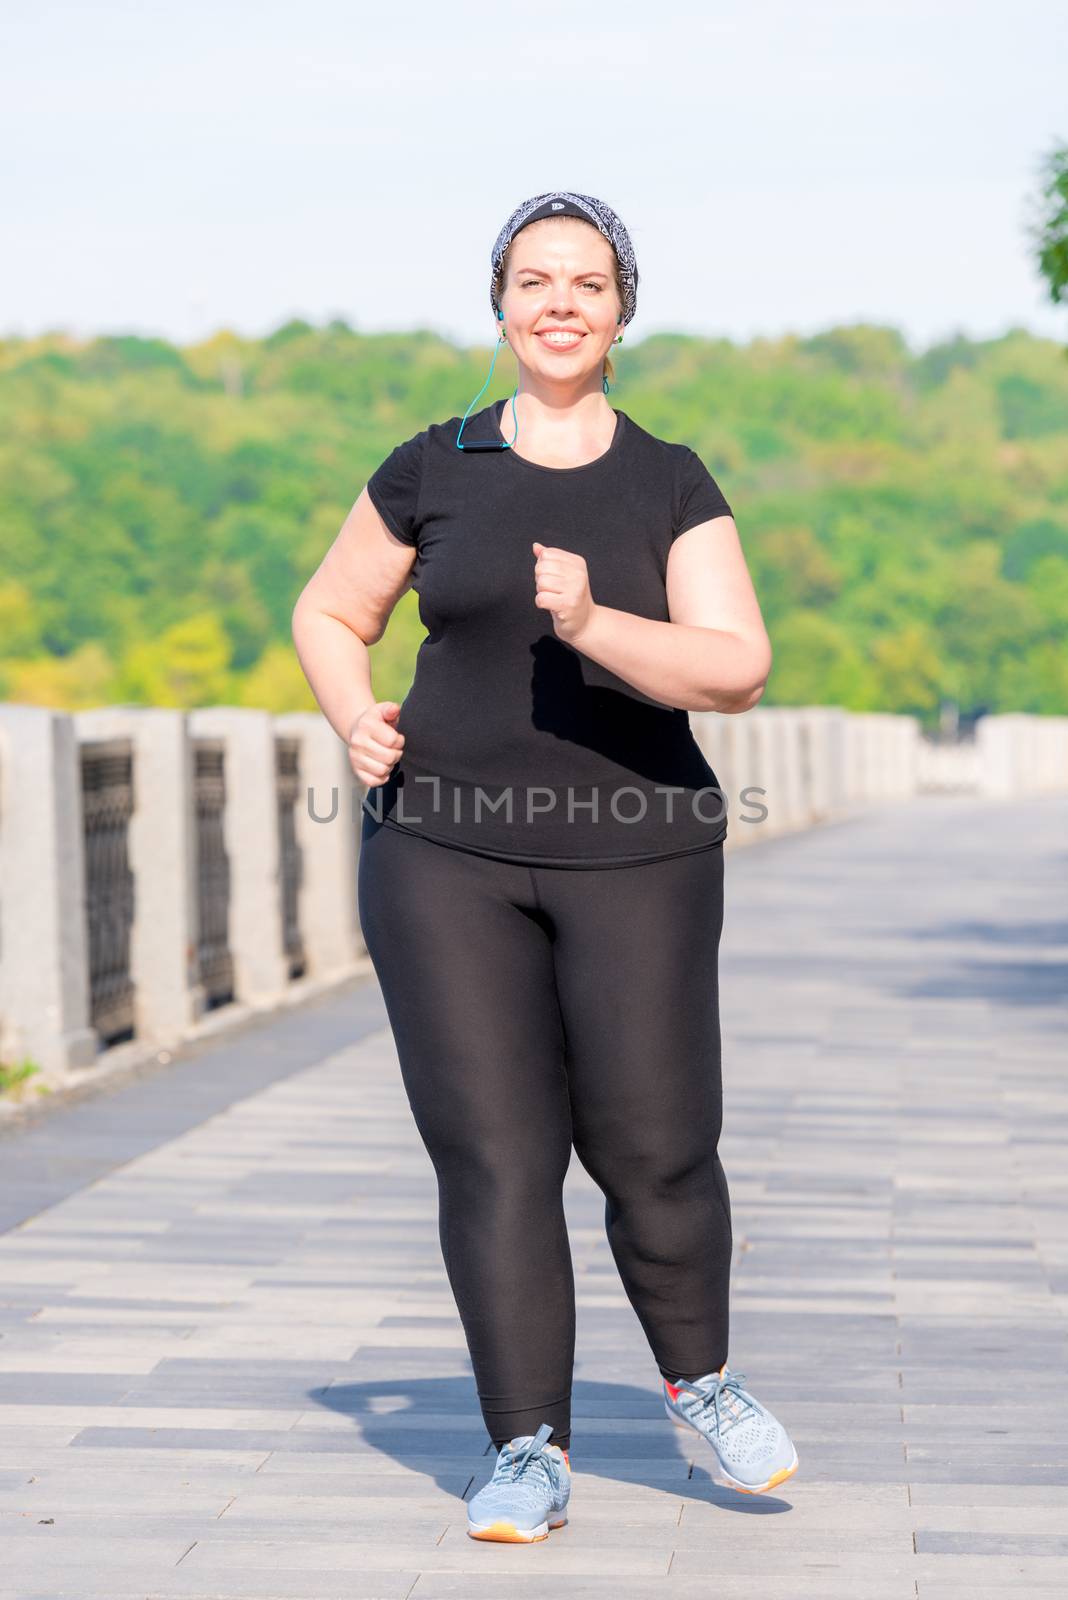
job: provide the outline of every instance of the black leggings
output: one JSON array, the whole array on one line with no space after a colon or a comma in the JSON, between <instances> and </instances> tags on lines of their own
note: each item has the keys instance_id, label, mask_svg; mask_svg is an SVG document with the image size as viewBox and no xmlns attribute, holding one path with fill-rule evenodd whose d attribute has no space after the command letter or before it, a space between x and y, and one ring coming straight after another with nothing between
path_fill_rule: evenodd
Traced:
<instances>
[{"instance_id":1,"label":"black leggings","mask_svg":"<svg viewBox=\"0 0 1068 1600\"><path fill-rule=\"evenodd\" d=\"M573 1271L561 1193L572 1150L606 1196L606 1233L620 1277L664 1377L697 1379L726 1361L732 1230L727 1181L717 1153L722 1111L717 967L723 908L723 847L619 868L532 868L369 823L365 812L357 883L362 933L383 993L411 1111L437 1175L441 1253L470 1353L483 1418L495 1446L551 1421L553 1442L568 1448L576 1318Z\"/></svg>"}]
</instances>

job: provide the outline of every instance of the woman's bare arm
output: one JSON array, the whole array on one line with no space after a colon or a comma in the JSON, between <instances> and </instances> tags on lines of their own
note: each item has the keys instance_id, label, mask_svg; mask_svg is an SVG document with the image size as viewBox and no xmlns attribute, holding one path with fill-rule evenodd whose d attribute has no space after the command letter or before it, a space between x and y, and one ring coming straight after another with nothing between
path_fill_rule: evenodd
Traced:
<instances>
[{"instance_id":1,"label":"woman's bare arm","mask_svg":"<svg viewBox=\"0 0 1068 1600\"><path fill-rule=\"evenodd\" d=\"M364 488L357 499L330 549L298 598L292 616L292 636L300 664L320 708L335 732L351 747L357 723L375 704L368 647L382 637L394 606L409 586L417 551L396 538L386 526ZM382 780L403 749L403 735L388 727L378 727L376 718L372 736L361 751L362 771L354 770L365 782Z\"/></svg>"},{"instance_id":2,"label":"woman's bare arm","mask_svg":"<svg viewBox=\"0 0 1068 1600\"><path fill-rule=\"evenodd\" d=\"M663 622L595 604L588 625L573 641L576 648L648 696L671 707L732 713L748 710L761 698L772 665L772 651L733 517L722 515L689 529L672 543L667 565L666 584L670 622Z\"/></svg>"}]
</instances>

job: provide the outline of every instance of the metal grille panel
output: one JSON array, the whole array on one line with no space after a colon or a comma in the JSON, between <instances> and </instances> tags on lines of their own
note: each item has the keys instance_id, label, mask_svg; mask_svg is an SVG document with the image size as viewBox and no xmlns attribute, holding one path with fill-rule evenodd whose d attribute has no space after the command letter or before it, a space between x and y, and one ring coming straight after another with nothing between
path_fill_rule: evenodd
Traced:
<instances>
[{"instance_id":1,"label":"metal grille panel","mask_svg":"<svg viewBox=\"0 0 1068 1600\"><path fill-rule=\"evenodd\" d=\"M194 796L196 823L198 902L198 968L207 1010L234 1001L234 975L232 954L229 944L230 866L224 836L226 795L224 750L221 743L198 739L194 744Z\"/></svg>"},{"instance_id":2,"label":"metal grille panel","mask_svg":"<svg viewBox=\"0 0 1068 1600\"><path fill-rule=\"evenodd\" d=\"M296 806L300 795L299 740L290 738L276 738L276 774L279 834L281 859L283 942L290 977L295 978L305 974L306 962L299 918L299 891L303 874L302 854L296 832Z\"/></svg>"},{"instance_id":3,"label":"metal grille panel","mask_svg":"<svg viewBox=\"0 0 1068 1600\"><path fill-rule=\"evenodd\" d=\"M130 970L130 944L134 913L135 889L128 853L129 821L134 809L133 758L130 743L90 743L81 747L81 773L85 851L90 988L90 1021L102 1043L112 1044L135 1036L135 989Z\"/></svg>"}]
</instances>

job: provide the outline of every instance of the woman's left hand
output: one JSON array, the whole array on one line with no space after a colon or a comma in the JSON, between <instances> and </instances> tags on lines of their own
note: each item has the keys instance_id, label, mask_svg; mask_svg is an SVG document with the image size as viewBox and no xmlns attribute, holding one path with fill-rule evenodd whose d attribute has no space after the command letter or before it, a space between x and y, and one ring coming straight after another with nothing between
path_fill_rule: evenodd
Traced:
<instances>
[{"instance_id":1,"label":"woman's left hand","mask_svg":"<svg viewBox=\"0 0 1068 1600\"><path fill-rule=\"evenodd\" d=\"M551 612L554 630L558 637L573 644L590 623L596 608L590 589L586 560L576 553L534 542L536 595L534 604Z\"/></svg>"}]
</instances>

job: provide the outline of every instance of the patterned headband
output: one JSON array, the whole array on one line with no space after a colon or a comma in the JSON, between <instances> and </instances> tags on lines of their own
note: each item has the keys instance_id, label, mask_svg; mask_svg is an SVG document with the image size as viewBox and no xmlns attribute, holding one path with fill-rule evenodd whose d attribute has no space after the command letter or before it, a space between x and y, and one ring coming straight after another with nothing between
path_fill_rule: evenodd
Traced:
<instances>
[{"instance_id":1,"label":"patterned headband","mask_svg":"<svg viewBox=\"0 0 1068 1600\"><path fill-rule=\"evenodd\" d=\"M530 222L554 215L576 216L595 225L612 246L619 262L623 293L622 322L626 326L635 314L638 273L633 247L628 232L617 214L605 203L591 196L565 191L554 191L532 197L517 207L501 230L491 252L492 276L490 290L491 304L496 315L501 310L498 292L498 284L505 254L516 234Z\"/></svg>"}]
</instances>

